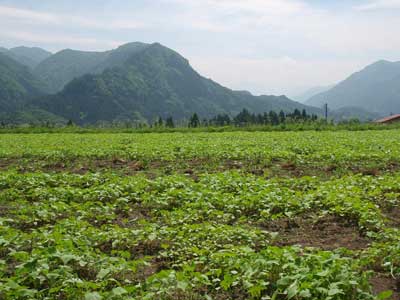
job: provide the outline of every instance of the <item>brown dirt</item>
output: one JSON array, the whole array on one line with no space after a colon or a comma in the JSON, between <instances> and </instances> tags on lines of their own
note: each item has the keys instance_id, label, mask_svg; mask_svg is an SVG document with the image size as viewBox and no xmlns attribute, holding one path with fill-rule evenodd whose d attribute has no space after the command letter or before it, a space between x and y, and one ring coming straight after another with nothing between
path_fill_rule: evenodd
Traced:
<instances>
[{"instance_id":1,"label":"brown dirt","mask_svg":"<svg viewBox=\"0 0 400 300\"><path fill-rule=\"evenodd\" d=\"M192 176L196 179L195 174L201 173L207 171L242 170L259 176L276 177L274 176L289 177L314 176L319 176L323 178L329 178L334 175L348 173L352 173L376 176L385 173L390 173L400 170L400 163L394 162L390 162L386 165L381 165L376 167L372 167L353 165L330 165L326 166L320 165L311 165L297 164L291 161L283 161L279 159L275 159L270 162L264 162L256 160L246 160L248 159L234 160L229 159L223 160L215 160L207 158L178 159L174 161L154 161L146 162L138 160L129 160L117 157L108 159L95 159L85 158L67 161L49 162L40 159L36 160L29 160L0 158L0 170L6 170L12 168L16 168L22 173L35 171L38 170L48 172L68 172L80 174L84 174L90 172L110 170L120 171L127 175L134 175L140 172L150 176L156 176L161 173L166 174L176 172Z\"/></svg>"},{"instance_id":2,"label":"brown dirt","mask_svg":"<svg viewBox=\"0 0 400 300\"><path fill-rule=\"evenodd\" d=\"M0 169L5 168L6 168L10 165L17 162L19 160L14 159L2 158L0 158Z\"/></svg>"},{"instance_id":3,"label":"brown dirt","mask_svg":"<svg viewBox=\"0 0 400 300\"><path fill-rule=\"evenodd\" d=\"M137 226L137 223L141 220L148 220L152 218L150 208L142 207L141 205L137 204L133 205L131 210L116 210L117 217L114 222L116 224L121 227L128 227Z\"/></svg>"},{"instance_id":4,"label":"brown dirt","mask_svg":"<svg viewBox=\"0 0 400 300\"><path fill-rule=\"evenodd\" d=\"M144 281L149 277L159 272L164 269L166 269L169 265L169 263L166 259L165 261L161 259L155 258L153 258L148 264L140 266L137 271L135 275L135 279L140 281Z\"/></svg>"},{"instance_id":5,"label":"brown dirt","mask_svg":"<svg viewBox=\"0 0 400 300\"><path fill-rule=\"evenodd\" d=\"M279 233L275 244L279 246L298 245L305 247L314 247L326 250L332 250L343 247L352 250L359 250L367 248L369 241L361 235L357 227L353 224L351 224L344 219L333 216L327 216L320 218L316 218L316 216L302 216L300 217L279 219L268 223L264 225L267 230L274 231Z\"/></svg>"},{"instance_id":6,"label":"brown dirt","mask_svg":"<svg viewBox=\"0 0 400 300\"><path fill-rule=\"evenodd\" d=\"M285 170L289 170L292 171L297 169L297 167L295 163L293 162L288 162L281 164L281 168Z\"/></svg>"},{"instance_id":7,"label":"brown dirt","mask_svg":"<svg viewBox=\"0 0 400 300\"><path fill-rule=\"evenodd\" d=\"M370 282L372 286L374 294L377 295L383 291L392 290L393 294L390 300L400 300L400 281L393 278L385 275L383 274L377 274L376 276L370 279Z\"/></svg>"},{"instance_id":8,"label":"brown dirt","mask_svg":"<svg viewBox=\"0 0 400 300\"><path fill-rule=\"evenodd\" d=\"M8 206L0 205L0 216L4 216L8 215L9 210L10 212L10 207Z\"/></svg>"},{"instance_id":9,"label":"brown dirt","mask_svg":"<svg viewBox=\"0 0 400 300\"><path fill-rule=\"evenodd\" d=\"M362 170L361 173L363 175L375 176L379 176L381 173L381 171L379 169L375 168L366 168Z\"/></svg>"},{"instance_id":10,"label":"brown dirt","mask_svg":"<svg viewBox=\"0 0 400 300\"><path fill-rule=\"evenodd\" d=\"M338 167L337 166L332 164L332 165L327 166L325 169L326 172L332 172L336 170L337 170Z\"/></svg>"},{"instance_id":11,"label":"brown dirt","mask_svg":"<svg viewBox=\"0 0 400 300\"><path fill-rule=\"evenodd\" d=\"M230 160L226 160L223 164L223 168L226 169L240 169L244 168L244 163L242 161Z\"/></svg>"},{"instance_id":12,"label":"brown dirt","mask_svg":"<svg viewBox=\"0 0 400 300\"><path fill-rule=\"evenodd\" d=\"M93 281L95 280L97 275L97 271L94 267L88 266L81 266L77 263L75 263L73 267L74 271L78 274L79 278L89 281Z\"/></svg>"},{"instance_id":13,"label":"brown dirt","mask_svg":"<svg viewBox=\"0 0 400 300\"><path fill-rule=\"evenodd\" d=\"M388 162L388 163L386 167L388 171L392 171L392 172L396 171L400 169L400 163L396 161L392 161Z\"/></svg>"},{"instance_id":14,"label":"brown dirt","mask_svg":"<svg viewBox=\"0 0 400 300\"><path fill-rule=\"evenodd\" d=\"M395 207L385 212L385 216L386 216L389 222L388 223L389 226L396 227L400 228L400 207Z\"/></svg>"}]
</instances>

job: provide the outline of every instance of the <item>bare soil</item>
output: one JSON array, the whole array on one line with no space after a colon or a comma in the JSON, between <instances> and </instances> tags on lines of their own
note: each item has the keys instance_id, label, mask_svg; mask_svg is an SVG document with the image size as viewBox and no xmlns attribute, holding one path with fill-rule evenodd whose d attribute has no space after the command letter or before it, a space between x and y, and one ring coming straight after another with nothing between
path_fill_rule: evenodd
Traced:
<instances>
[{"instance_id":1,"label":"bare soil","mask_svg":"<svg viewBox=\"0 0 400 300\"><path fill-rule=\"evenodd\" d=\"M389 222L388 223L389 226L400 228L400 207L398 206L384 212Z\"/></svg>"},{"instance_id":2,"label":"bare soil","mask_svg":"<svg viewBox=\"0 0 400 300\"><path fill-rule=\"evenodd\" d=\"M326 216L321 218L317 218L312 216L301 216L303 217L287 218L281 219L264 224L265 228L270 231L278 232L279 234L275 243L275 244L279 246L300 245L304 247L313 247L325 250L332 250L344 247L351 250L361 250L367 248L369 243L369 240L361 235L356 225L349 223L345 219L334 216Z\"/></svg>"},{"instance_id":3,"label":"bare soil","mask_svg":"<svg viewBox=\"0 0 400 300\"><path fill-rule=\"evenodd\" d=\"M196 178L196 174L213 171L238 170L269 178L278 176L285 177L318 176L322 178L329 178L334 175L347 174L352 173L376 176L385 173L390 173L400 170L400 163L395 162L391 162L385 165L380 165L375 167L358 165L319 165L318 161L310 164L299 164L295 162L276 159L270 162L266 162L255 160L244 159L238 160L227 159L223 160L212 160L204 158L178 159L174 161L155 160L146 162L138 160L129 160L122 158L99 159L91 158L74 159L69 161L60 161L48 162L42 159L34 159L26 160L13 158L13 159L0 158L0 170L5 170L15 168L23 173L35 171L56 172L68 172L80 174L108 170L119 171L127 175L134 175L138 173L150 174L148 176L157 176L157 174L169 174L175 172L189 175L190 176Z\"/></svg>"},{"instance_id":4,"label":"bare soil","mask_svg":"<svg viewBox=\"0 0 400 300\"><path fill-rule=\"evenodd\" d=\"M382 274L377 274L375 277L371 278L370 282L372 286L374 294L377 295L382 292L389 290L393 291L393 294L390 300L400 300L400 281L393 278L389 276Z\"/></svg>"}]
</instances>

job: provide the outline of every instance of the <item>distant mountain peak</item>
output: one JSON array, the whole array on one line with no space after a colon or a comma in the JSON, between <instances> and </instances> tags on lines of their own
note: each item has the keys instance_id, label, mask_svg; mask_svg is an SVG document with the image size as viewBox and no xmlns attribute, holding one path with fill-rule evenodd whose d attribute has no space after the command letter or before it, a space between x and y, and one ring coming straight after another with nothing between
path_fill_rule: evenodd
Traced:
<instances>
[{"instance_id":1,"label":"distant mountain peak","mask_svg":"<svg viewBox=\"0 0 400 300\"><path fill-rule=\"evenodd\" d=\"M45 50L39 47L32 47L22 46L18 46L16 47L11 48L8 50L23 51L28 50L32 50L48 53L52 54L51 53L51 52L47 50Z\"/></svg>"},{"instance_id":2,"label":"distant mountain peak","mask_svg":"<svg viewBox=\"0 0 400 300\"><path fill-rule=\"evenodd\" d=\"M140 42L131 42L123 44L119 46L114 50L119 49L128 48L142 46L150 46L151 44Z\"/></svg>"},{"instance_id":3,"label":"distant mountain peak","mask_svg":"<svg viewBox=\"0 0 400 300\"><path fill-rule=\"evenodd\" d=\"M381 59L383 60L379 60L367 66L362 70L356 73L359 73L365 70L385 70L385 68L391 68L396 67L397 62L394 62Z\"/></svg>"},{"instance_id":4,"label":"distant mountain peak","mask_svg":"<svg viewBox=\"0 0 400 300\"><path fill-rule=\"evenodd\" d=\"M380 60L379 60L371 64L370 66L377 65L386 65L394 63L394 62L382 59Z\"/></svg>"},{"instance_id":5,"label":"distant mountain peak","mask_svg":"<svg viewBox=\"0 0 400 300\"><path fill-rule=\"evenodd\" d=\"M18 46L10 49L2 48L1 47L0 52L4 53L16 61L28 67L32 70L40 63L47 58L53 54L48 51L41 48L35 47Z\"/></svg>"},{"instance_id":6,"label":"distant mountain peak","mask_svg":"<svg viewBox=\"0 0 400 300\"><path fill-rule=\"evenodd\" d=\"M400 62L393 62L385 60L380 60L353 74L329 90L314 96L309 99L306 104L318 107L327 102L332 109L339 109L345 107L358 107L371 112L381 114L387 114L391 112L400 112Z\"/></svg>"}]
</instances>

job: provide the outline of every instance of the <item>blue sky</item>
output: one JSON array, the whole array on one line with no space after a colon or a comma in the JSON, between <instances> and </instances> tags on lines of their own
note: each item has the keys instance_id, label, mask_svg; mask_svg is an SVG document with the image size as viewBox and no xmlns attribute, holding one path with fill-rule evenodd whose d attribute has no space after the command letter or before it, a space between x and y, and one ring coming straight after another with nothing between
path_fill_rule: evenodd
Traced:
<instances>
[{"instance_id":1,"label":"blue sky","mask_svg":"<svg viewBox=\"0 0 400 300\"><path fill-rule=\"evenodd\" d=\"M234 89L245 89L257 94L285 94L292 96L310 87L335 83L370 63L380 59L400 60L400 0L360 0L340 1L302 0L107 0L66 1L62 0L0 0L0 46L11 47L20 45L39 46L54 52L64 48L87 50L104 50L114 48L121 44L134 41L159 42L182 53L200 73Z\"/></svg>"}]
</instances>

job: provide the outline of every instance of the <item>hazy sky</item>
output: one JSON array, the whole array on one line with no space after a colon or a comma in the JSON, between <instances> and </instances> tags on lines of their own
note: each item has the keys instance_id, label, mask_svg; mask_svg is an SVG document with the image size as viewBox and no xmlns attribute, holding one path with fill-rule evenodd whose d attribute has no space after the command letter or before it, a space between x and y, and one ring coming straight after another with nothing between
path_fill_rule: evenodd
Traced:
<instances>
[{"instance_id":1,"label":"hazy sky","mask_svg":"<svg viewBox=\"0 0 400 300\"><path fill-rule=\"evenodd\" d=\"M134 41L159 42L177 51L187 58L200 73L234 89L246 89L257 94L287 94L291 96L309 87L332 84L378 59L400 60L400 0L337 1L329 0L117 0L0 0L0 46L10 47L19 45L38 46L54 51L66 48L89 50L102 50L114 48L121 44Z\"/></svg>"}]
</instances>

